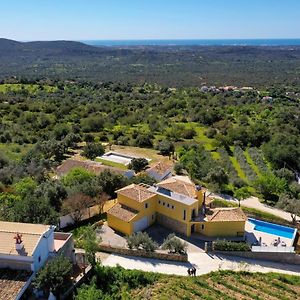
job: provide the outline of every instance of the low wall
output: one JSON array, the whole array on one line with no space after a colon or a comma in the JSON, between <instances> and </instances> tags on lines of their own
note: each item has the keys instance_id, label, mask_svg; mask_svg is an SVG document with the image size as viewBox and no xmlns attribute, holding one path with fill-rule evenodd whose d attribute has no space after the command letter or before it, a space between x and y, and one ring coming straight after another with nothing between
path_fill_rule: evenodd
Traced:
<instances>
[{"instance_id":1,"label":"low wall","mask_svg":"<svg viewBox=\"0 0 300 300\"><path fill-rule=\"evenodd\" d=\"M214 251L211 253L215 254L219 254L233 256L241 257L249 259L254 259L270 261L278 262L283 263L300 265L300 256L295 253L290 253L270 252L258 252L244 251L246 252L240 251Z\"/></svg>"},{"instance_id":2,"label":"low wall","mask_svg":"<svg viewBox=\"0 0 300 300\"><path fill-rule=\"evenodd\" d=\"M149 258L173 261L188 262L188 256L186 255L173 254L160 252L157 251L153 252L147 252L143 250L136 250L118 247L113 247L109 245L101 244L100 246L99 244L100 250L101 251L110 253L123 254L121 255L135 256Z\"/></svg>"}]
</instances>

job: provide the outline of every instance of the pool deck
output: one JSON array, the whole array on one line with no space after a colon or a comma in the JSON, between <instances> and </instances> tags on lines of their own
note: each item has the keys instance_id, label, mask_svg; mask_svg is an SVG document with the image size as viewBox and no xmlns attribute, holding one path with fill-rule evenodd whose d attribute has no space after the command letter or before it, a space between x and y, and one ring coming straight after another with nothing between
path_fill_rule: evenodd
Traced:
<instances>
[{"instance_id":1,"label":"pool deck","mask_svg":"<svg viewBox=\"0 0 300 300\"><path fill-rule=\"evenodd\" d=\"M134 156L120 153L112 151L110 151L99 157L103 160L111 161L113 162L122 164L126 166L130 163L133 158L143 158L139 156ZM151 160L152 159L146 158L145 158L149 163Z\"/></svg>"},{"instance_id":2,"label":"pool deck","mask_svg":"<svg viewBox=\"0 0 300 300\"><path fill-rule=\"evenodd\" d=\"M266 244L268 246L272 246L272 242L276 239L278 239L278 236L260 231L254 230L255 225L247 221L245 227L247 242L251 244L259 242L260 237L261 238L261 242ZM293 240L295 239L291 239L280 236L280 241L282 241L286 243L286 247L291 247L293 244ZM283 246L281 246L279 244L278 248Z\"/></svg>"}]
</instances>

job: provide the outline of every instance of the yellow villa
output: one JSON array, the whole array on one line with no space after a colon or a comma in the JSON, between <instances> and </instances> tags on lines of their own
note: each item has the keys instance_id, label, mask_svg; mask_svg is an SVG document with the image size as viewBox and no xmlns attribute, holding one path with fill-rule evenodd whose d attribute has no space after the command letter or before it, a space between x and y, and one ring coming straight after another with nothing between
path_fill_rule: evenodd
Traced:
<instances>
[{"instance_id":1,"label":"yellow villa","mask_svg":"<svg viewBox=\"0 0 300 300\"><path fill-rule=\"evenodd\" d=\"M190 236L195 232L202 235L210 237L243 237L245 232L245 223L247 218L240 208L222 208L210 209L206 206L205 195L200 186L196 186L188 177L182 176L174 176L152 186L131 184L117 191L117 202L107 213L107 217L108 225L114 229L127 235L144 230L155 222L173 230L186 236Z\"/></svg>"}]
</instances>

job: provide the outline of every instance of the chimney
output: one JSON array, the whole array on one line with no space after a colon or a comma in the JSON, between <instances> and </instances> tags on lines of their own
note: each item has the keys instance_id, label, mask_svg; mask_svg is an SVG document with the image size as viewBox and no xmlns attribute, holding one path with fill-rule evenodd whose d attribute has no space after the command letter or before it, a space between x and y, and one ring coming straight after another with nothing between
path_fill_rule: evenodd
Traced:
<instances>
[{"instance_id":1,"label":"chimney","mask_svg":"<svg viewBox=\"0 0 300 300\"><path fill-rule=\"evenodd\" d=\"M22 235L18 233L14 236L14 238L16 242L15 241L15 246L16 250L20 250L24 247L22 239Z\"/></svg>"}]
</instances>

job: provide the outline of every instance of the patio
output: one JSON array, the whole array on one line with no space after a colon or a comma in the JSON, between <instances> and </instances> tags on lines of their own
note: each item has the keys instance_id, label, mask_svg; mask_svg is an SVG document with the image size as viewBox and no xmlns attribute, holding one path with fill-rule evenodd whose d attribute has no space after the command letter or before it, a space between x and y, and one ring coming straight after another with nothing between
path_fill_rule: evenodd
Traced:
<instances>
[{"instance_id":1,"label":"patio","mask_svg":"<svg viewBox=\"0 0 300 300\"><path fill-rule=\"evenodd\" d=\"M286 248L287 249L293 246L293 239L275 235L260 231L254 229L255 225L247 221L245 227L246 237L246 241L251 245L265 247L272 248L276 248L274 249L278 251L282 250L282 252L286 252Z\"/></svg>"}]
</instances>

